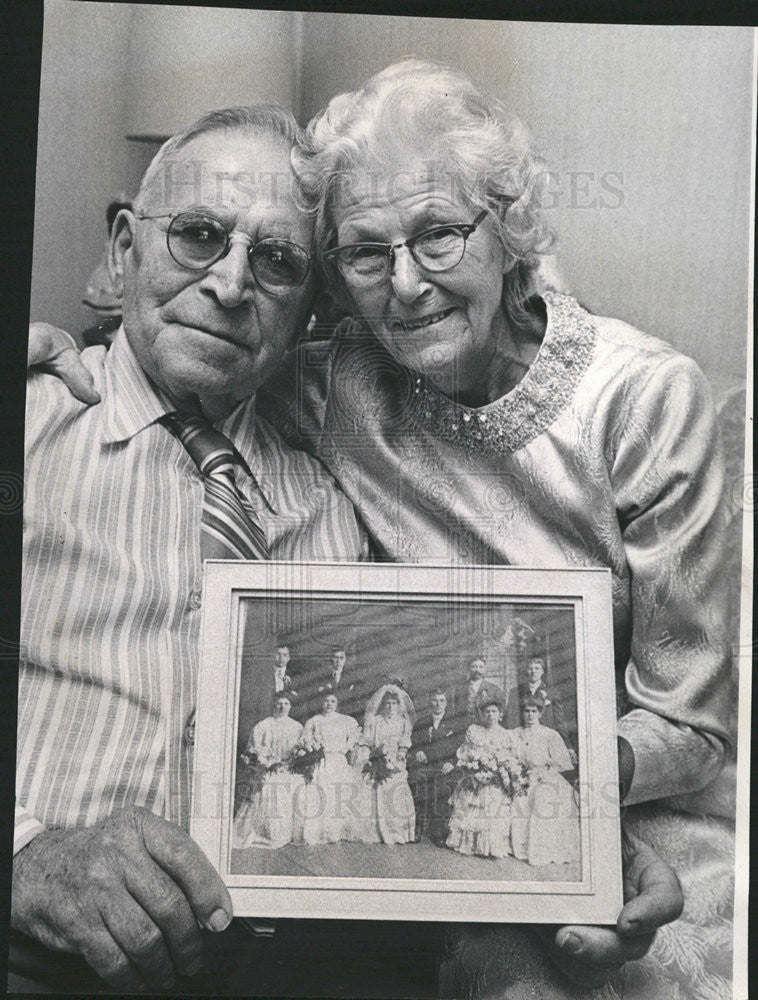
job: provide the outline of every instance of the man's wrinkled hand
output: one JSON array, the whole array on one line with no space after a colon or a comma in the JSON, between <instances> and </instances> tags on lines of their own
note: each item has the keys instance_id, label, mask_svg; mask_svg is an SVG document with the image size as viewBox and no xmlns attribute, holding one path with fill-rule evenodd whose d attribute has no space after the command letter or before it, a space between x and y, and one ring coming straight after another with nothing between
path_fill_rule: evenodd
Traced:
<instances>
[{"instance_id":1,"label":"man's wrinkled hand","mask_svg":"<svg viewBox=\"0 0 758 1000\"><path fill-rule=\"evenodd\" d=\"M683 908L683 897L678 878L672 869L644 842L625 833L623 846L625 903L614 928L575 925L537 928L553 961L573 981L585 987L595 987L605 984L626 962L642 958L651 946L657 929L679 917Z\"/></svg>"},{"instance_id":2,"label":"man's wrinkled hand","mask_svg":"<svg viewBox=\"0 0 758 1000\"><path fill-rule=\"evenodd\" d=\"M193 975L200 969L202 958L201 926L214 931L224 930L232 916L232 903L224 884L201 850L182 829L138 807L118 811L90 827L43 831L15 856L13 870L12 926L52 949L82 955L99 976L120 990L141 990L147 987L171 987L177 975Z\"/></svg>"},{"instance_id":3,"label":"man's wrinkled hand","mask_svg":"<svg viewBox=\"0 0 758 1000\"><path fill-rule=\"evenodd\" d=\"M73 339L68 333L47 323L36 322L30 324L27 368L37 367L60 378L78 400L87 404L94 404L100 402L100 397L94 387L93 377L81 361L79 352Z\"/></svg>"}]
</instances>

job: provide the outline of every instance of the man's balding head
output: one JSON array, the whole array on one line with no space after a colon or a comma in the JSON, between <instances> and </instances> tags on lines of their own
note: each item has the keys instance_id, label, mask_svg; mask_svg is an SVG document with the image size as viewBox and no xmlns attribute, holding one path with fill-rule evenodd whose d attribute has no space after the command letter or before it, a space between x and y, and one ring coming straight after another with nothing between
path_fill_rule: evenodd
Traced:
<instances>
[{"instance_id":1,"label":"man's balding head","mask_svg":"<svg viewBox=\"0 0 758 1000\"><path fill-rule=\"evenodd\" d=\"M115 281L123 286L124 331L140 364L152 381L167 393L178 409L202 412L213 421L223 418L240 401L251 396L273 372L309 313L313 290L312 268L301 283L276 287L273 292L254 277L249 256L250 248L267 240L256 252L256 267L265 275L285 271L290 253L306 261L311 242L311 224L298 207L289 154L300 133L292 116L280 109L250 108L211 113L166 143L149 167L132 211L121 211L114 224L111 249L111 268ZM189 212L193 243L202 249L205 219L231 234L227 252L208 266L196 267L175 259L167 244L167 232L176 215Z\"/></svg>"}]
</instances>

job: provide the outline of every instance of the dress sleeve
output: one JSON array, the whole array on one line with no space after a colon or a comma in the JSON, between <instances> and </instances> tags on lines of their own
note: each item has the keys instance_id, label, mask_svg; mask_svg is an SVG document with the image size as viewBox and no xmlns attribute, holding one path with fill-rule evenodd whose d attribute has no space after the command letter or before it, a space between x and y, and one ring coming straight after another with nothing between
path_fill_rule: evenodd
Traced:
<instances>
[{"instance_id":1,"label":"dress sleeve","mask_svg":"<svg viewBox=\"0 0 758 1000\"><path fill-rule=\"evenodd\" d=\"M348 720L347 729L347 735L348 749L352 749L359 741L361 736L360 728L356 720L350 716L345 716Z\"/></svg>"},{"instance_id":2,"label":"dress sleeve","mask_svg":"<svg viewBox=\"0 0 758 1000\"><path fill-rule=\"evenodd\" d=\"M271 735L270 728L266 723L265 719L258 722L253 728L248 741L248 749L253 749L257 754L271 746Z\"/></svg>"},{"instance_id":3,"label":"dress sleeve","mask_svg":"<svg viewBox=\"0 0 758 1000\"><path fill-rule=\"evenodd\" d=\"M303 728L303 732L302 734L305 739L312 740L318 735L317 728L316 717L311 717L306 722Z\"/></svg>"},{"instance_id":4,"label":"dress sleeve","mask_svg":"<svg viewBox=\"0 0 758 1000\"><path fill-rule=\"evenodd\" d=\"M464 741L459 747L456 754L458 760L464 760L470 748L476 745L474 726L473 724L467 728Z\"/></svg>"},{"instance_id":5,"label":"dress sleeve","mask_svg":"<svg viewBox=\"0 0 758 1000\"><path fill-rule=\"evenodd\" d=\"M410 722L407 718L403 719L403 724L398 744L399 748L409 749L412 743L411 736L411 727Z\"/></svg>"},{"instance_id":6,"label":"dress sleeve","mask_svg":"<svg viewBox=\"0 0 758 1000\"><path fill-rule=\"evenodd\" d=\"M318 454L318 446L323 429L333 363L333 345L329 341L303 340L287 355L275 374L256 395L256 410L274 425L293 446Z\"/></svg>"},{"instance_id":7,"label":"dress sleeve","mask_svg":"<svg viewBox=\"0 0 758 1000\"><path fill-rule=\"evenodd\" d=\"M558 771L570 770L573 767L565 742L559 733L555 730L549 730L548 750L549 752L550 764L555 766Z\"/></svg>"},{"instance_id":8,"label":"dress sleeve","mask_svg":"<svg viewBox=\"0 0 758 1000\"><path fill-rule=\"evenodd\" d=\"M632 638L625 683L629 712L620 719L619 734L629 740L635 755L635 774L625 802L630 803L696 790L710 781L721 767L732 701L725 609L726 586L720 577L724 548L723 472L718 434L707 381L693 361L677 354L661 362L638 393L620 431L610 471L631 579Z\"/></svg>"}]
</instances>

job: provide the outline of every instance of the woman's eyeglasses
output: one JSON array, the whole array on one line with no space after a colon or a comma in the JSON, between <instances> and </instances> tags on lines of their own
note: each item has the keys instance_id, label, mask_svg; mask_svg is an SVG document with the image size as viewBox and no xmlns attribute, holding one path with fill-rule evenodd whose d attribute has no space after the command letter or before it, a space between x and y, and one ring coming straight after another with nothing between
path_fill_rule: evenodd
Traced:
<instances>
[{"instance_id":1,"label":"woman's eyeglasses","mask_svg":"<svg viewBox=\"0 0 758 1000\"><path fill-rule=\"evenodd\" d=\"M213 216L198 211L186 211L176 214L151 215L137 214L137 218L151 220L166 218L171 219L167 232L167 248L172 258L182 267L196 271L208 268L227 255L232 244L232 233L225 224ZM249 243L247 254L250 268L257 284L272 295L282 295L302 285L310 270L311 254L298 244L275 238L253 242L250 237L241 233L237 235Z\"/></svg>"},{"instance_id":2,"label":"woman's eyeglasses","mask_svg":"<svg viewBox=\"0 0 758 1000\"><path fill-rule=\"evenodd\" d=\"M390 272L397 248L407 247L415 262L429 272L443 272L454 268L463 259L467 240L488 214L484 209L470 224L445 224L425 230L405 241L395 244L373 243L361 243L342 245L324 252L321 258L336 265L346 282L356 287L368 287L386 279Z\"/></svg>"}]
</instances>

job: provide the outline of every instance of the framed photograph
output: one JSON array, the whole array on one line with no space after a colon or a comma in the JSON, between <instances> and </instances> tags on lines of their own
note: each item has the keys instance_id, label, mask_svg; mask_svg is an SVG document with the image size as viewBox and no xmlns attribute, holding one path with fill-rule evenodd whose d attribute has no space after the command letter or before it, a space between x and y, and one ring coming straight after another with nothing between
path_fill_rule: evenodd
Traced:
<instances>
[{"instance_id":1,"label":"framed photograph","mask_svg":"<svg viewBox=\"0 0 758 1000\"><path fill-rule=\"evenodd\" d=\"M238 916L612 923L620 910L622 895L610 576L608 570L561 570L358 563L208 562L206 572L196 730L192 834L226 881Z\"/></svg>"}]
</instances>

